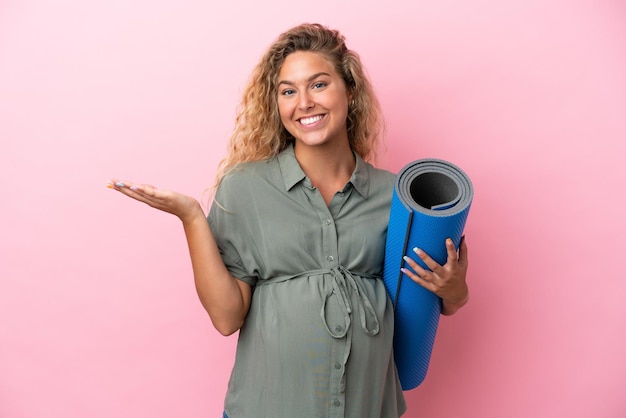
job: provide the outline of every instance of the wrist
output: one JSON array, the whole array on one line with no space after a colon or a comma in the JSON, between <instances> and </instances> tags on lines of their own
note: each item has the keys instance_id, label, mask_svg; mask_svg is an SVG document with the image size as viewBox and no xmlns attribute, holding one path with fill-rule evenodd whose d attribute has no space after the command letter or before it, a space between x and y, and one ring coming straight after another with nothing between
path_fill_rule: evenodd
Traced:
<instances>
[{"instance_id":1,"label":"wrist","mask_svg":"<svg viewBox=\"0 0 626 418\"><path fill-rule=\"evenodd\" d=\"M191 204L189 208L179 215L179 218L185 227L190 225L199 220L206 222L206 218L204 213L199 203L194 200L193 204Z\"/></svg>"},{"instance_id":2,"label":"wrist","mask_svg":"<svg viewBox=\"0 0 626 418\"><path fill-rule=\"evenodd\" d=\"M469 293L467 287L463 296L452 300L450 299L446 299L442 300L442 315L452 315L465 305L466 305L469 300Z\"/></svg>"}]
</instances>

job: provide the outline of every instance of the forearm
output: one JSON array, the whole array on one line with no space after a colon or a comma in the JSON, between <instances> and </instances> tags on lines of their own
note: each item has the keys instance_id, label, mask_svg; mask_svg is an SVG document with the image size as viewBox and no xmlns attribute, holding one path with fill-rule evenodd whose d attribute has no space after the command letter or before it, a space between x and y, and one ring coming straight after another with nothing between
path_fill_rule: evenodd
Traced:
<instances>
[{"instance_id":1,"label":"forearm","mask_svg":"<svg viewBox=\"0 0 626 418\"><path fill-rule=\"evenodd\" d=\"M213 235L201 207L198 205L191 215L182 220L187 241L192 265L196 289L200 300L203 306L208 313L215 328L224 335L230 335L239 329L243 324L248 310L251 294L249 286L233 277L225 266Z\"/></svg>"}]
</instances>

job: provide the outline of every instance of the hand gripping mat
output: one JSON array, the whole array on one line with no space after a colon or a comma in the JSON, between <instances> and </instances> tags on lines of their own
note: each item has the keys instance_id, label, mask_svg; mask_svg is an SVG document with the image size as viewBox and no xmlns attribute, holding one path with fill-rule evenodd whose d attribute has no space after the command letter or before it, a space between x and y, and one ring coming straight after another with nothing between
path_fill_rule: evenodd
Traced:
<instances>
[{"instance_id":1,"label":"hand gripping mat","mask_svg":"<svg viewBox=\"0 0 626 418\"><path fill-rule=\"evenodd\" d=\"M428 270L426 266L415 254L412 248L419 247L442 266L447 261L446 238L451 238L458 248L473 196L473 187L467 175L458 167L448 162L435 159L422 159L408 164L397 174L390 212L385 252L383 277L385 285L394 305L395 317L394 352L396 365L403 391L413 389L423 382L428 368L441 310L441 298L414 282L399 270L404 265L403 256L408 255Z\"/></svg>"}]
</instances>

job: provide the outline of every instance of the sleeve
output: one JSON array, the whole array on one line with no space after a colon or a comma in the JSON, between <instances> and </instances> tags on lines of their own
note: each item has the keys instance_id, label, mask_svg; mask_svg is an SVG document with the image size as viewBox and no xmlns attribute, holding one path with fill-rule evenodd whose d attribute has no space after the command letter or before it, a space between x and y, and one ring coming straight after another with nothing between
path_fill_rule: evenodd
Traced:
<instances>
[{"instance_id":1,"label":"sleeve","mask_svg":"<svg viewBox=\"0 0 626 418\"><path fill-rule=\"evenodd\" d=\"M254 286L258 280L257 269L254 264L254 258L246 252L250 250L246 245L245 240L247 235L244 230L246 223L242 221L245 217L241 210L243 206L238 204L238 189L232 179L225 177L216 192L207 220L217 243L222 258L227 268L234 277Z\"/></svg>"}]
</instances>

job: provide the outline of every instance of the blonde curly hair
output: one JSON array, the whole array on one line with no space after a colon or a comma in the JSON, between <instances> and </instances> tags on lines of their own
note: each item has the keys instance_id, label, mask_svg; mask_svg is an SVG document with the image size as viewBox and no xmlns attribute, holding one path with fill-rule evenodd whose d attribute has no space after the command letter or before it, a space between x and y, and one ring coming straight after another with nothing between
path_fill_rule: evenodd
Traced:
<instances>
[{"instance_id":1,"label":"blonde curly hair","mask_svg":"<svg viewBox=\"0 0 626 418\"><path fill-rule=\"evenodd\" d=\"M234 131L230 139L227 157L221 161L217 172L215 186L219 184L226 173L234 168L240 163L270 159L287 147L294 139L282 125L277 102L277 78L282 65L287 56L296 51L307 51L319 53L328 58L335 66L337 73L341 76L353 98L348 109L347 124L348 139L352 150L365 160L374 161L378 142L383 130L383 122L379 103L357 53L348 49L343 35L320 24L301 24L281 34L269 48L253 71L238 109Z\"/></svg>"}]
</instances>

